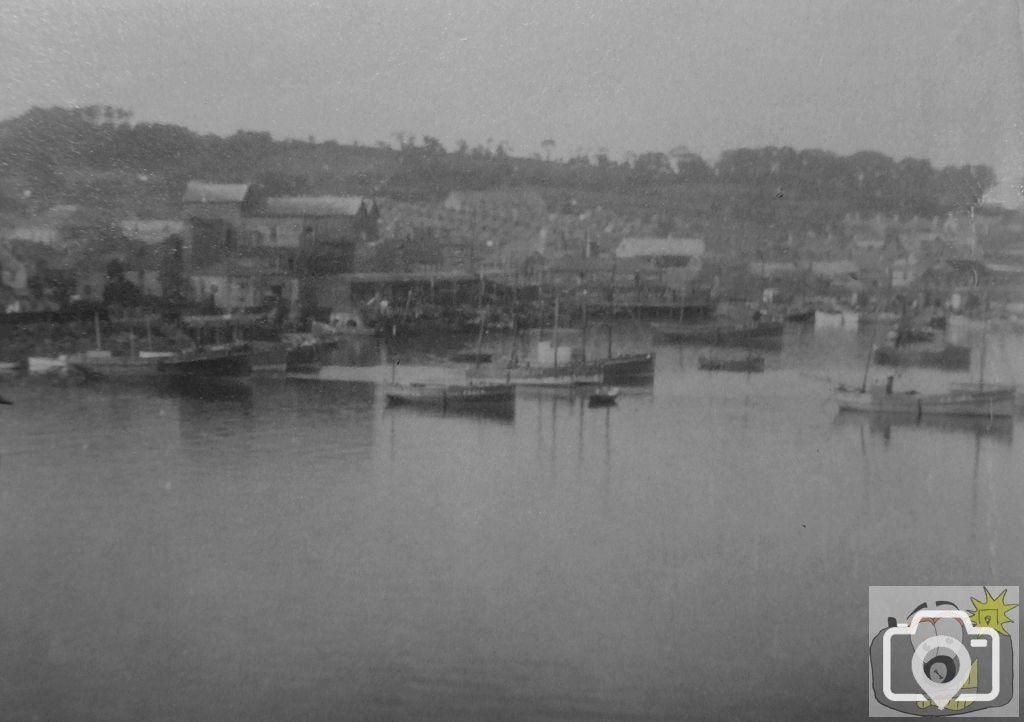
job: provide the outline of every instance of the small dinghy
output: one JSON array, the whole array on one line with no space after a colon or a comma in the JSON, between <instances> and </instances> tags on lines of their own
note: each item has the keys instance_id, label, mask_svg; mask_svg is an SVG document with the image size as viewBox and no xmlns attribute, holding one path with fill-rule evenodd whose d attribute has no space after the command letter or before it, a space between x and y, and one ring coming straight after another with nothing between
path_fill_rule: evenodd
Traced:
<instances>
[{"instance_id":1,"label":"small dinghy","mask_svg":"<svg viewBox=\"0 0 1024 722\"><path fill-rule=\"evenodd\" d=\"M620 391L618 387L606 387L597 388L588 395L588 404L593 407L598 406L609 406L615 404Z\"/></svg>"}]
</instances>

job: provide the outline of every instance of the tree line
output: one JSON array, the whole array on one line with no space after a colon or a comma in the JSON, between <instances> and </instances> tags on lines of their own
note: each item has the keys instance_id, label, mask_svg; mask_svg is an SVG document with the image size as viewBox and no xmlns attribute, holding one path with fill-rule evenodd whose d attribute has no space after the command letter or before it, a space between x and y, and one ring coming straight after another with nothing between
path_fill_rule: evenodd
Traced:
<instances>
[{"instance_id":1,"label":"tree line","mask_svg":"<svg viewBox=\"0 0 1024 722\"><path fill-rule=\"evenodd\" d=\"M612 160L606 152L573 155L564 160L549 160L555 141L549 138L542 144L548 156L516 157L505 142L471 148L463 141L450 151L435 137L400 133L397 146L380 141L376 146L309 140L274 140L268 132L239 131L231 136L201 135L179 125L135 122L130 111L106 105L81 108L33 108L19 117L0 122L0 210L18 210L29 197L39 202L73 202L84 197L69 176L69 170L158 175L166 181L166 193L173 204L188 177L227 182L256 181L270 194L343 193L386 196L407 200L436 200L455 189L483 190L511 186L577 190L642 197L653 193L670 193L672 188L709 189L709 197L721 195L715 187L751 197L754 205L764 199L817 203L847 210L929 216L974 208L997 180L991 168L981 165L936 168L927 159L905 158L898 160L878 152L864 151L845 156L824 150L771 147L726 150L713 164L682 146L667 152L628 153L621 161Z\"/></svg>"}]
</instances>

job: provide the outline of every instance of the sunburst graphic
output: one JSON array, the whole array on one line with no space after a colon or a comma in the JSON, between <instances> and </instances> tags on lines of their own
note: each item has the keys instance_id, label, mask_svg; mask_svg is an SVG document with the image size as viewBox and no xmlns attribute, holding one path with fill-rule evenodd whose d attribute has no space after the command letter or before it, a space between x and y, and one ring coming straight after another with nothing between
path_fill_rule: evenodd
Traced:
<instances>
[{"instance_id":1,"label":"sunburst graphic","mask_svg":"<svg viewBox=\"0 0 1024 722\"><path fill-rule=\"evenodd\" d=\"M987 588L984 588L985 600L970 598L974 608L970 613L970 618L974 626L993 628L1001 635L1008 636L1008 632L1004 629L1004 625L1013 622L1008 616L1009 611L1019 606L1016 602L1012 604L1005 601L1006 590L1004 589L998 596L993 597Z\"/></svg>"}]
</instances>

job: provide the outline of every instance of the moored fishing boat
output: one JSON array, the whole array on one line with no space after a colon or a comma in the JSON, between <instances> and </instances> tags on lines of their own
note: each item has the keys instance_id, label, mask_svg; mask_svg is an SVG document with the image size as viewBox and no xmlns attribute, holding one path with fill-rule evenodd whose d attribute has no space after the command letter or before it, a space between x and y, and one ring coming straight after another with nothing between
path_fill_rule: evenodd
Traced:
<instances>
[{"instance_id":1,"label":"moored fishing boat","mask_svg":"<svg viewBox=\"0 0 1024 722\"><path fill-rule=\"evenodd\" d=\"M66 370L68 365L68 359L67 355L61 355L56 357L38 357L30 356L27 360L27 368L30 373L51 373Z\"/></svg>"},{"instance_id":2,"label":"moored fishing boat","mask_svg":"<svg viewBox=\"0 0 1024 722\"><path fill-rule=\"evenodd\" d=\"M646 352L648 353L628 354L611 357L593 362L593 366L597 368L601 374L602 384L624 384L645 382L653 379L655 371L655 352Z\"/></svg>"},{"instance_id":3,"label":"moored fishing boat","mask_svg":"<svg viewBox=\"0 0 1024 722\"><path fill-rule=\"evenodd\" d=\"M593 390L588 396L588 405L592 407L615 405L620 392L620 388L613 386L602 386Z\"/></svg>"},{"instance_id":4,"label":"moored fishing boat","mask_svg":"<svg viewBox=\"0 0 1024 722\"><path fill-rule=\"evenodd\" d=\"M874 351L873 359L876 364L884 366L912 366L938 368L949 370L966 370L970 368L971 362L971 347L960 346L951 344L946 344L939 348L912 348L890 345L881 346Z\"/></svg>"},{"instance_id":5,"label":"moored fishing boat","mask_svg":"<svg viewBox=\"0 0 1024 722\"><path fill-rule=\"evenodd\" d=\"M510 384L472 383L464 384L434 383L391 383L386 385L384 391L388 404L405 404L436 407L445 410L451 408L505 406L515 404L515 386Z\"/></svg>"},{"instance_id":6,"label":"moored fishing boat","mask_svg":"<svg viewBox=\"0 0 1024 722\"><path fill-rule=\"evenodd\" d=\"M1015 412L1015 389L1011 387L993 387L953 388L943 393L918 393L914 391L895 393L891 391L891 385L884 386L879 384L866 391L848 390L836 392L836 398L840 410L869 412L887 414L905 414L917 417L948 416L960 416L990 418L1001 418L1012 417Z\"/></svg>"},{"instance_id":7,"label":"moored fishing boat","mask_svg":"<svg viewBox=\"0 0 1024 722\"><path fill-rule=\"evenodd\" d=\"M784 322L765 321L763 322L739 323L734 322L705 324L668 323L652 322L651 327L656 335L665 339L679 342L708 343L718 345L743 345L747 343L771 339L781 339L784 332Z\"/></svg>"},{"instance_id":8,"label":"moored fishing boat","mask_svg":"<svg viewBox=\"0 0 1024 722\"><path fill-rule=\"evenodd\" d=\"M199 348L182 352L171 357L158 359L157 366L160 372L167 375L180 376L245 376L252 372L249 346L231 346L223 346Z\"/></svg>"},{"instance_id":9,"label":"moored fishing boat","mask_svg":"<svg viewBox=\"0 0 1024 722\"><path fill-rule=\"evenodd\" d=\"M516 386L575 386L600 384L604 382L604 374L599 368L577 364L561 366L526 366L504 367L494 364L466 369L466 376L470 379L503 382Z\"/></svg>"},{"instance_id":10,"label":"moored fishing boat","mask_svg":"<svg viewBox=\"0 0 1024 722\"><path fill-rule=\"evenodd\" d=\"M120 377L153 376L160 373L159 364L162 359L171 358L175 355L169 352L142 352L136 356L117 356L108 351L88 351L84 353L68 356L67 361L68 367L85 373L90 376L103 377Z\"/></svg>"},{"instance_id":11,"label":"moored fishing boat","mask_svg":"<svg viewBox=\"0 0 1024 722\"><path fill-rule=\"evenodd\" d=\"M915 391L893 392L891 381L884 385L875 384L869 388L858 389L841 386L836 390L834 396L840 411L852 411L891 414L905 414L917 417L921 416L920 395Z\"/></svg>"},{"instance_id":12,"label":"moored fishing boat","mask_svg":"<svg viewBox=\"0 0 1024 722\"><path fill-rule=\"evenodd\" d=\"M955 386L945 393L921 395L920 403L922 416L944 415L995 418L1013 417L1015 410L1016 389L1011 386L1000 386L978 384L972 385Z\"/></svg>"},{"instance_id":13,"label":"moored fishing boat","mask_svg":"<svg viewBox=\"0 0 1024 722\"><path fill-rule=\"evenodd\" d=\"M836 397L840 410L852 410L885 413L913 414L919 417L947 416L976 417L994 419L1014 416L1016 408L1016 389L1014 385L1000 384L988 384L984 383L985 357L985 343L983 335L978 381L974 383L960 383L951 385L948 391L933 393L919 393L915 391L893 393L894 376L889 376L885 385L875 384L870 389L866 388L868 368L865 369L865 382L859 391L841 388L837 392ZM872 357L869 353L868 360L869 367Z\"/></svg>"}]
</instances>

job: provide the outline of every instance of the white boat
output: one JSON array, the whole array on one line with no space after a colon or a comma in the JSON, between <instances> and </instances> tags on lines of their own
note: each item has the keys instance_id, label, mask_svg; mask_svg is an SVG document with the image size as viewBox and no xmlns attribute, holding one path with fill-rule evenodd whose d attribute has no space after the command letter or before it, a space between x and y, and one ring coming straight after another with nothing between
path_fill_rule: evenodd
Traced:
<instances>
[{"instance_id":1,"label":"white boat","mask_svg":"<svg viewBox=\"0 0 1024 722\"><path fill-rule=\"evenodd\" d=\"M922 395L920 402L922 416L944 415L992 418L1004 418L1013 416L1016 408L1016 389L1012 386L1000 386L976 384L972 386L965 385L954 387L944 393Z\"/></svg>"},{"instance_id":2,"label":"white boat","mask_svg":"<svg viewBox=\"0 0 1024 722\"><path fill-rule=\"evenodd\" d=\"M939 416L961 416L991 418L1005 418L1014 416L1016 391L1013 387L1001 387L966 385L941 393L893 392L882 385L876 385L866 391L852 390L837 391L835 397L840 410L890 414L910 415L917 418Z\"/></svg>"},{"instance_id":3,"label":"white boat","mask_svg":"<svg viewBox=\"0 0 1024 722\"><path fill-rule=\"evenodd\" d=\"M843 325L843 314L840 312L835 312L820 310L815 310L814 323L815 328L841 328Z\"/></svg>"},{"instance_id":4,"label":"white boat","mask_svg":"<svg viewBox=\"0 0 1024 722\"><path fill-rule=\"evenodd\" d=\"M917 418L941 416L980 417L990 419L1012 417L1016 409L1016 386L1007 384L986 384L984 380L986 347L985 333L982 334L978 382L952 384L947 391L923 393L912 391L898 393L893 391L894 376L889 376L885 385L875 384L869 390L866 386L867 376L874 353L869 353L863 384L859 390L842 388L838 390L835 396L840 409L888 414L914 414Z\"/></svg>"},{"instance_id":5,"label":"white boat","mask_svg":"<svg viewBox=\"0 0 1024 722\"><path fill-rule=\"evenodd\" d=\"M834 394L840 411L847 411L868 412L886 414L904 414L920 418L921 412L920 400L922 396L915 391L899 392L893 392L891 386L875 384L871 387L862 390L840 387Z\"/></svg>"},{"instance_id":6,"label":"white boat","mask_svg":"<svg viewBox=\"0 0 1024 722\"><path fill-rule=\"evenodd\" d=\"M141 352L137 355L115 356L110 351L102 350L95 350L68 356L67 361L69 367L83 372L87 374L102 377L146 376L158 374L160 359L175 355L158 352Z\"/></svg>"},{"instance_id":7,"label":"white boat","mask_svg":"<svg viewBox=\"0 0 1024 722\"><path fill-rule=\"evenodd\" d=\"M566 387L601 384L604 380L604 373L585 366L565 366L523 367L505 368L495 364L466 369L466 378L483 381L502 382L517 386L550 387Z\"/></svg>"},{"instance_id":8,"label":"white boat","mask_svg":"<svg viewBox=\"0 0 1024 722\"><path fill-rule=\"evenodd\" d=\"M860 313L850 310L815 310L815 317L814 322L816 328L836 328L855 329L859 326Z\"/></svg>"},{"instance_id":9,"label":"white boat","mask_svg":"<svg viewBox=\"0 0 1024 722\"><path fill-rule=\"evenodd\" d=\"M30 373L45 373L66 370L68 363L68 359L67 355L61 355L56 357L28 357L28 369Z\"/></svg>"},{"instance_id":10,"label":"white boat","mask_svg":"<svg viewBox=\"0 0 1024 722\"><path fill-rule=\"evenodd\" d=\"M377 334L377 329L367 326L361 314L347 311L333 311L330 316L328 323L313 321L311 325L311 331L316 337L329 338L337 336L373 336Z\"/></svg>"}]
</instances>

